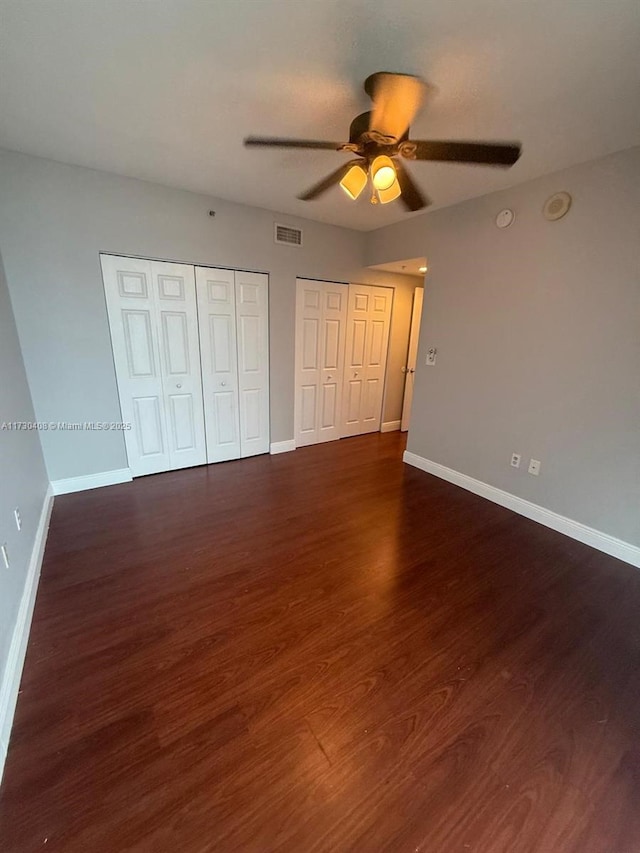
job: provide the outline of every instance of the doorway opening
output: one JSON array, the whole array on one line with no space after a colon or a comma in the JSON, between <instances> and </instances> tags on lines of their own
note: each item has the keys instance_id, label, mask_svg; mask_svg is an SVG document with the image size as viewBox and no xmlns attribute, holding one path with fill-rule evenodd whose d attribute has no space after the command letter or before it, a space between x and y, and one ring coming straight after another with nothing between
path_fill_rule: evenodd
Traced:
<instances>
[{"instance_id":1,"label":"doorway opening","mask_svg":"<svg viewBox=\"0 0 640 853\"><path fill-rule=\"evenodd\" d=\"M405 432L409 430L417 364L418 348L423 307L424 284L428 269L427 257L422 257L400 260L373 266L372 269L381 270L403 278L407 284L398 291L402 301L398 306L398 314L395 331L396 337L395 344L397 352L389 354L390 368L399 370L402 376L400 388L396 390L396 397L389 401L389 406L400 412L397 424L392 420L389 429L399 429ZM389 394L393 394L392 387ZM395 359L395 364L390 363Z\"/></svg>"}]
</instances>

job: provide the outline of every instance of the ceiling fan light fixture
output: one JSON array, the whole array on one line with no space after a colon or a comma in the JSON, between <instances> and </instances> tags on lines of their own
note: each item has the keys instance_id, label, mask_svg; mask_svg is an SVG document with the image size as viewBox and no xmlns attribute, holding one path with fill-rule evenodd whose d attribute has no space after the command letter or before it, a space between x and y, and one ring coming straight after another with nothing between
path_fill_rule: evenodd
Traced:
<instances>
[{"instance_id":1,"label":"ceiling fan light fixture","mask_svg":"<svg viewBox=\"0 0 640 853\"><path fill-rule=\"evenodd\" d=\"M385 204L397 199L401 194L401 189L397 178L394 178L394 180L390 187L386 189L378 189L377 191L380 203Z\"/></svg>"},{"instance_id":2,"label":"ceiling fan light fixture","mask_svg":"<svg viewBox=\"0 0 640 853\"><path fill-rule=\"evenodd\" d=\"M379 192L391 189L396 181L396 172L395 167L391 158L385 155L379 155L373 161L371 168L372 181L375 188Z\"/></svg>"},{"instance_id":3,"label":"ceiling fan light fixture","mask_svg":"<svg viewBox=\"0 0 640 853\"><path fill-rule=\"evenodd\" d=\"M418 112L427 87L423 80L414 75L390 72L376 72L367 78L363 88L372 101L371 108L355 117L349 126L348 141L248 136L243 143L251 147L333 151L342 155L348 153L359 158L345 162L298 196L301 201L315 200L339 183L352 201L360 196L371 177L371 192L369 196L372 204L387 203L398 198L405 209L413 213L426 207L432 202L423 194L402 160L477 164L498 167L511 167L521 155L521 144L517 142L491 142L455 140L423 140L410 138L410 129Z\"/></svg>"},{"instance_id":4,"label":"ceiling fan light fixture","mask_svg":"<svg viewBox=\"0 0 640 853\"><path fill-rule=\"evenodd\" d=\"M349 197L353 200L357 199L366 186L367 182L367 172L362 166L354 163L340 182L340 186Z\"/></svg>"}]
</instances>

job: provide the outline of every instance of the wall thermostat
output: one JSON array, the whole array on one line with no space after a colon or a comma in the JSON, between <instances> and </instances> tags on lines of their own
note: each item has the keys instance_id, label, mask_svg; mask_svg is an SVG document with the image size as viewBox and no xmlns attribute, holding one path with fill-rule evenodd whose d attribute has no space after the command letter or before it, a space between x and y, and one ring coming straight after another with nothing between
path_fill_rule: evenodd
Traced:
<instances>
[{"instance_id":1,"label":"wall thermostat","mask_svg":"<svg viewBox=\"0 0 640 853\"><path fill-rule=\"evenodd\" d=\"M502 209L497 215L495 221L497 227L502 229L507 227L511 225L514 221L515 217L513 210L509 209Z\"/></svg>"}]
</instances>

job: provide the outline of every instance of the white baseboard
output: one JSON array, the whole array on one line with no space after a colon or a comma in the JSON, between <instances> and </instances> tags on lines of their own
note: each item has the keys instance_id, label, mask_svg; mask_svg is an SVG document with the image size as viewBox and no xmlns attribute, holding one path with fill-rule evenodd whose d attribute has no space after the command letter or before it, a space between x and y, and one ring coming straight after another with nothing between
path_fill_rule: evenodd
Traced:
<instances>
[{"instance_id":1,"label":"white baseboard","mask_svg":"<svg viewBox=\"0 0 640 853\"><path fill-rule=\"evenodd\" d=\"M17 700L38 585L53 503L53 492L50 485L45 495L26 576L25 584L12 637L5 669L0 688L0 782L2 777Z\"/></svg>"},{"instance_id":2,"label":"white baseboard","mask_svg":"<svg viewBox=\"0 0 640 853\"><path fill-rule=\"evenodd\" d=\"M401 426L401 420L393 420L395 421L382 422L380 431L383 433L400 430Z\"/></svg>"},{"instance_id":3,"label":"white baseboard","mask_svg":"<svg viewBox=\"0 0 640 853\"><path fill-rule=\"evenodd\" d=\"M53 495L60 495L128 482L132 480L132 474L129 468L108 471L94 474L75 477L52 481Z\"/></svg>"},{"instance_id":4,"label":"white baseboard","mask_svg":"<svg viewBox=\"0 0 640 853\"><path fill-rule=\"evenodd\" d=\"M404 462L452 483L513 511L627 563L640 568L640 548L610 535L558 514L545 508L413 453L405 451L403 457Z\"/></svg>"},{"instance_id":5,"label":"white baseboard","mask_svg":"<svg viewBox=\"0 0 640 853\"><path fill-rule=\"evenodd\" d=\"M270 451L271 455L288 452L292 451L296 449L296 444L295 439L291 439L286 441L274 442L270 444Z\"/></svg>"}]
</instances>

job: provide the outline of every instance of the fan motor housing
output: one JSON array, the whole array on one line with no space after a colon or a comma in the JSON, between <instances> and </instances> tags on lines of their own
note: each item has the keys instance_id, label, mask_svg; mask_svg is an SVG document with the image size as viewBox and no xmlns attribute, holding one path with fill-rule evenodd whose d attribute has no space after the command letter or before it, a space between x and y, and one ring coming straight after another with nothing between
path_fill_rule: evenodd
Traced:
<instances>
[{"instance_id":1,"label":"fan motor housing","mask_svg":"<svg viewBox=\"0 0 640 853\"><path fill-rule=\"evenodd\" d=\"M361 141L362 135L369 130L371 112L365 112L355 117L350 125L349 138L350 143L357 144Z\"/></svg>"},{"instance_id":2,"label":"fan motor housing","mask_svg":"<svg viewBox=\"0 0 640 853\"><path fill-rule=\"evenodd\" d=\"M370 128L372 112L368 111L357 116L350 124L349 137L349 143L350 149L368 159L384 154L391 157L398 153L400 145L408 140L409 129L405 132L400 140L389 142Z\"/></svg>"}]
</instances>

